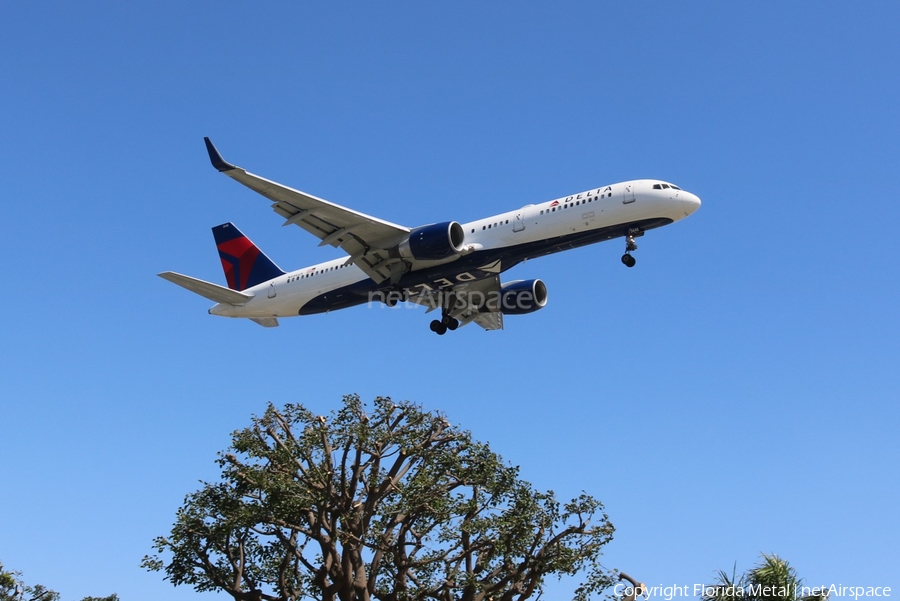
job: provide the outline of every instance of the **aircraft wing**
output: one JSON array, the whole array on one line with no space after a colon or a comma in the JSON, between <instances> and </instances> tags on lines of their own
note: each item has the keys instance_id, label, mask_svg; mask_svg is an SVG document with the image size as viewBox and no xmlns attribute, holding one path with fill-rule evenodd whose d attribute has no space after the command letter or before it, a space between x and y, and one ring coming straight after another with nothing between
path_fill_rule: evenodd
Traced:
<instances>
[{"instance_id":1,"label":"aircraft wing","mask_svg":"<svg viewBox=\"0 0 900 601\"><path fill-rule=\"evenodd\" d=\"M278 319L273 317L268 317L264 318L250 318L250 320L264 327L270 328L273 327L278 327L279 325Z\"/></svg>"},{"instance_id":2,"label":"aircraft wing","mask_svg":"<svg viewBox=\"0 0 900 601\"><path fill-rule=\"evenodd\" d=\"M495 294L499 295L501 291L500 277L495 275L490 277L463 283L437 291L426 291L410 297L409 301L428 307L428 312L442 307L443 303L447 303L451 305L450 315L460 321L460 327L472 322L479 325L486 330L503 330L503 317L501 312L481 312L480 307Z\"/></svg>"},{"instance_id":3,"label":"aircraft wing","mask_svg":"<svg viewBox=\"0 0 900 601\"><path fill-rule=\"evenodd\" d=\"M474 322L486 330L503 330L503 317L502 313L496 312L490 312L488 313L480 313L474 318Z\"/></svg>"},{"instance_id":4,"label":"aircraft wing","mask_svg":"<svg viewBox=\"0 0 900 601\"><path fill-rule=\"evenodd\" d=\"M205 142L212 165L219 171L273 201L272 209L286 219L283 225L296 225L313 234L321 240L319 246L330 245L341 248L350 255L348 262L356 263L368 276L379 283L394 275L399 278L400 259L391 259L386 250L395 246L410 233L410 229L338 205L258 176L225 161L207 136Z\"/></svg>"}]
</instances>

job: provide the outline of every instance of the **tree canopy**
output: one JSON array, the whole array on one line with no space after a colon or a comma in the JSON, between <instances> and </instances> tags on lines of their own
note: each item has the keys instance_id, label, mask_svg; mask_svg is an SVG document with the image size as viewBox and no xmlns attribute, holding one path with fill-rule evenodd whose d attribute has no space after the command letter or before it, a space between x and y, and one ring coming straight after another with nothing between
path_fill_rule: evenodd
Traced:
<instances>
[{"instance_id":1,"label":"tree canopy","mask_svg":"<svg viewBox=\"0 0 900 601\"><path fill-rule=\"evenodd\" d=\"M703 601L827 601L828 593L826 589L805 587L796 570L787 561L775 554L762 554L760 563L739 576L735 568L730 576L722 570L718 571L716 583L708 587L702 596Z\"/></svg>"},{"instance_id":2,"label":"tree canopy","mask_svg":"<svg viewBox=\"0 0 900 601\"><path fill-rule=\"evenodd\" d=\"M470 433L448 423L441 413L427 411L412 403L376 397L369 414L357 395L349 395L331 416L318 416L300 405L288 405L279 411L272 405L248 427L233 433L230 448L219 455L220 481L207 483L186 498L169 535L154 539L155 554L143 558L146 569L161 571L174 585L191 585L198 591L219 590L246 601L312 599L351 601L464 600L525 600L540 592L547 576L586 572L585 580L573 594L581 600L612 584L612 575L599 564L600 549L612 538L613 528L600 502L585 493L565 504L557 501L552 491L542 492L520 478L518 468L508 465L484 443L473 441Z\"/></svg>"},{"instance_id":3,"label":"tree canopy","mask_svg":"<svg viewBox=\"0 0 900 601\"><path fill-rule=\"evenodd\" d=\"M2 562L0 562L0 601L59 601L60 594L40 584L30 585L25 584L21 577L21 573L17 571L6 571L3 566Z\"/></svg>"},{"instance_id":4,"label":"tree canopy","mask_svg":"<svg viewBox=\"0 0 900 601\"><path fill-rule=\"evenodd\" d=\"M40 584L26 585L21 577L21 573L17 571L6 571L0 561L0 601L59 601L60 597L59 593ZM81 601L119 601L118 595L114 593L106 597L85 597Z\"/></svg>"}]
</instances>

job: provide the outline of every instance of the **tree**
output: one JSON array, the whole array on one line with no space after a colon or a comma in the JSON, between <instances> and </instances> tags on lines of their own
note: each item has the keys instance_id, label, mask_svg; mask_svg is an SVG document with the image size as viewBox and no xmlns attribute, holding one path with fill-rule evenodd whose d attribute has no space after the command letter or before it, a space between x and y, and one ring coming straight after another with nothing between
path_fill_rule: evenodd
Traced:
<instances>
[{"instance_id":1,"label":"tree","mask_svg":"<svg viewBox=\"0 0 900 601\"><path fill-rule=\"evenodd\" d=\"M792 566L785 560L774 554L761 554L762 562L739 577L736 573L736 564L731 576L722 570L718 571L716 583L708 587L702 596L703 601L826 601L828 594L826 590L804 589L802 580Z\"/></svg>"},{"instance_id":2,"label":"tree","mask_svg":"<svg viewBox=\"0 0 900 601\"><path fill-rule=\"evenodd\" d=\"M1 562L0 565L0 601L9 601L13 599L17 592L18 584L17 574L5 571Z\"/></svg>"},{"instance_id":3,"label":"tree","mask_svg":"<svg viewBox=\"0 0 900 601\"><path fill-rule=\"evenodd\" d=\"M613 528L600 502L585 494L561 505L552 492L540 492L518 477L518 468L507 465L485 444L473 441L469 433L449 424L441 414L428 412L411 403L376 397L370 416L357 395L349 395L330 417L317 416L299 404L277 410L270 404L262 417L253 417L251 426L233 433L230 449L218 455L221 478L186 496L169 536L154 539L155 554L144 558L143 567L163 572L174 585L191 584L197 591L220 590L245 601L313 599L350 601L467 600L523 600L541 592L545 577L587 571L587 578L574 594L581 600L612 584L612 575L597 562L602 548L612 538Z\"/></svg>"},{"instance_id":4,"label":"tree","mask_svg":"<svg viewBox=\"0 0 900 601\"><path fill-rule=\"evenodd\" d=\"M59 593L39 584L31 586L25 585L21 578L21 572L9 572L4 570L2 562L0 562L0 601L59 601L60 597ZM119 601L118 595L114 593L106 597L85 597L81 601Z\"/></svg>"},{"instance_id":5,"label":"tree","mask_svg":"<svg viewBox=\"0 0 900 601\"><path fill-rule=\"evenodd\" d=\"M34 586L25 585L21 578L21 573L14 571L5 571L2 562L0 562L0 601L59 601L60 594L40 584L32 585Z\"/></svg>"}]
</instances>

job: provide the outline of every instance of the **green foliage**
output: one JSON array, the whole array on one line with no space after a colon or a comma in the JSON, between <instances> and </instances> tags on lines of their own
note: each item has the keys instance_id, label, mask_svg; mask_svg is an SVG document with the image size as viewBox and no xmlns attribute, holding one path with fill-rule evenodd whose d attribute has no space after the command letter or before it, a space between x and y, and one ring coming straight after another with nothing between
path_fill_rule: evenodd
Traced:
<instances>
[{"instance_id":1,"label":"green foliage","mask_svg":"<svg viewBox=\"0 0 900 601\"><path fill-rule=\"evenodd\" d=\"M746 576L747 583L753 589L751 593L752 597L751 601L795 601L801 583L795 569L784 560L775 555L769 555L763 554L761 563L749 571Z\"/></svg>"},{"instance_id":2,"label":"green foliage","mask_svg":"<svg viewBox=\"0 0 900 601\"><path fill-rule=\"evenodd\" d=\"M0 563L0 601L9 601L14 599L18 582L16 573L4 571L2 563Z\"/></svg>"},{"instance_id":3,"label":"green foliage","mask_svg":"<svg viewBox=\"0 0 900 601\"><path fill-rule=\"evenodd\" d=\"M562 505L551 492L538 492L485 444L473 441L469 433L449 424L441 414L425 412L415 404L378 397L369 415L358 396L350 395L330 417L317 416L298 404L278 410L270 405L263 416L253 418L251 426L233 433L231 447L218 458L222 478L187 496L169 536L154 539L155 554L144 558L143 567L163 572L174 585L192 585L197 591L222 590L241 600L272 600L319 599L404 601L411 600L524 600L540 592L545 578L587 570L588 578L576 592L576 599L585 599L612 584L612 576L598 562L602 546L612 539L613 529L600 502L585 494Z\"/></svg>"},{"instance_id":4,"label":"green foliage","mask_svg":"<svg viewBox=\"0 0 900 601\"><path fill-rule=\"evenodd\" d=\"M60 594L39 584L33 586L25 585L19 572L9 572L4 570L2 562L0 562L0 601L59 601ZM119 601L118 595L114 593L105 597L86 597L81 601Z\"/></svg>"},{"instance_id":5,"label":"green foliage","mask_svg":"<svg viewBox=\"0 0 900 601\"><path fill-rule=\"evenodd\" d=\"M19 572L11 572L5 571L0 561L0 601L59 601L60 594L39 584L31 586L25 585Z\"/></svg>"},{"instance_id":6,"label":"green foliage","mask_svg":"<svg viewBox=\"0 0 900 601\"><path fill-rule=\"evenodd\" d=\"M793 567L785 560L774 554L762 554L760 563L740 576L736 576L736 566L730 578L724 571L717 572L717 580L702 597L703 601L826 601L827 593L803 596L803 582Z\"/></svg>"},{"instance_id":7,"label":"green foliage","mask_svg":"<svg viewBox=\"0 0 900 601\"><path fill-rule=\"evenodd\" d=\"M744 601L743 593L744 589L744 575L738 576L736 573L736 563L731 576L721 569L717 573L717 578L715 584L711 585L701 597L705 601Z\"/></svg>"}]
</instances>

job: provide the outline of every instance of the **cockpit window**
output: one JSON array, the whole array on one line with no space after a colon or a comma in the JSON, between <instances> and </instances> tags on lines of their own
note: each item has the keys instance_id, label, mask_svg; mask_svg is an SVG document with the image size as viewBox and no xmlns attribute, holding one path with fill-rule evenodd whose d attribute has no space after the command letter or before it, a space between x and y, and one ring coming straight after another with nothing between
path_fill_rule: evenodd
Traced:
<instances>
[{"instance_id":1,"label":"cockpit window","mask_svg":"<svg viewBox=\"0 0 900 601\"><path fill-rule=\"evenodd\" d=\"M654 190L669 189L669 188L677 190L681 190L680 188L676 186L671 184L664 183L658 184L660 183L652 185Z\"/></svg>"}]
</instances>

